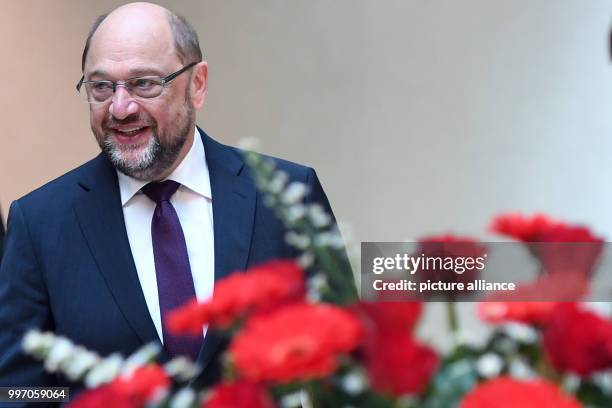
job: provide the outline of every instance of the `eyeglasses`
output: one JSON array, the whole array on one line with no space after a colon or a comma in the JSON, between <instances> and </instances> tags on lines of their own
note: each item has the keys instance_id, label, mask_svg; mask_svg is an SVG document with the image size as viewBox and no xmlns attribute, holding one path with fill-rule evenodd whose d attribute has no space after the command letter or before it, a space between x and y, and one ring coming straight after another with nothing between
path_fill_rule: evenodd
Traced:
<instances>
[{"instance_id":1,"label":"eyeglasses","mask_svg":"<svg viewBox=\"0 0 612 408\"><path fill-rule=\"evenodd\" d=\"M132 78L115 82L106 80L92 81L85 81L83 76L76 85L76 89L80 94L84 95L88 102L92 104L103 103L109 100L114 94L118 86L122 86L134 97L146 99L155 98L161 94L165 86L178 76L198 63L193 62L172 73L164 77L156 76L148 76ZM81 94L81 88L84 84L85 92Z\"/></svg>"}]
</instances>

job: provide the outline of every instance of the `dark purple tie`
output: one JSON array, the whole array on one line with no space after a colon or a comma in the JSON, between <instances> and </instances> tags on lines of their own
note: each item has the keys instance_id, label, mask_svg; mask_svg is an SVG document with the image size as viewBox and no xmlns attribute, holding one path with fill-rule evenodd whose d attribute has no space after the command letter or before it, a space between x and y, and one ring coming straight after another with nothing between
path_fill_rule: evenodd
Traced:
<instances>
[{"instance_id":1,"label":"dark purple tie","mask_svg":"<svg viewBox=\"0 0 612 408\"><path fill-rule=\"evenodd\" d=\"M157 204L152 218L151 229L155 268L161 316L164 347L171 358L180 355L185 355L190 357L195 361L203 341L203 335L195 336L175 336L168 330L165 321L169 312L195 297L195 292L184 235L177 213L169 200L179 187L180 183L170 180L160 182L152 182L143 187L141 191Z\"/></svg>"}]
</instances>

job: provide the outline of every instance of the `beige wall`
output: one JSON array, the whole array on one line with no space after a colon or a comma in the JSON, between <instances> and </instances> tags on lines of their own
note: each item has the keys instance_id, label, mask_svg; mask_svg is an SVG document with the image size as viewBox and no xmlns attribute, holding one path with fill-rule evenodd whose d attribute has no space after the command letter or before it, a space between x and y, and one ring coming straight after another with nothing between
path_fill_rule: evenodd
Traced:
<instances>
[{"instance_id":1,"label":"beige wall","mask_svg":"<svg viewBox=\"0 0 612 408\"><path fill-rule=\"evenodd\" d=\"M612 73L607 54L607 34L612 14L612 1L446 0L261 0L171 1L173 9L187 16L197 28L210 66L209 98L198 122L221 142L233 143L246 135L260 138L263 151L315 166L340 219L351 222L358 240L398 240L447 230L480 234L490 216L502 210L548 211L554 215L595 225L598 231L612 238ZM80 54L85 35L94 18L123 1L87 1L3 0L0 16L2 97L0 101L0 203L5 213L11 201L95 155L98 151L88 128L87 107L75 94L74 86L80 75Z\"/></svg>"},{"instance_id":2,"label":"beige wall","mask_svg":"<svg viewBox=\"0 0 612 408\"><path fill-rule=\"evenodd\" d=\"M316 167L340 218L352 223L360 240L395 240L448 229L470 232L480 231L491 214L504 209L544 210L568 218L597 224L602 231L612 236L612 189L609 180L612 173L612 78L606 52L606 35L612 13L612 1L494 0L442 1L294 0L172 1L172 8L188 16L198 29L210 66L210 95L198 122L215 137L230 144L247 135L262 139L262 150ZM0 145L0 204L5 212L10 201L79 164L98 152L88 127L87 108L75 95L74 86L80 75L80 55L84 37L94 17L124 2L68 0L3 0L0 18L2 61L0 68L2 83Z\"/></svg>"}]
</instances>

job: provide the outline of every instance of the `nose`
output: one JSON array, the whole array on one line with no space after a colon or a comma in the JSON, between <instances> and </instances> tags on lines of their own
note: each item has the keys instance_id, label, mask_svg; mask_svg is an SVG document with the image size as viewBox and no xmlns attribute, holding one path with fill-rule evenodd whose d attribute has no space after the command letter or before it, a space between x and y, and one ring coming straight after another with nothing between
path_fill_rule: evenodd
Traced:
<instances>
[{"instance_id":1,"label":"nose","mask_svg":"<svg viewBox=\"0 0 612 408\"><path fill-rule=\"evenodd\" d=\"M117 86L114 93L109 109L110 114L117 119L124 119L129 116L137 112L139 107L138 103L134 100L127 90L122 86Z\"/></svg>"}]
</instances>

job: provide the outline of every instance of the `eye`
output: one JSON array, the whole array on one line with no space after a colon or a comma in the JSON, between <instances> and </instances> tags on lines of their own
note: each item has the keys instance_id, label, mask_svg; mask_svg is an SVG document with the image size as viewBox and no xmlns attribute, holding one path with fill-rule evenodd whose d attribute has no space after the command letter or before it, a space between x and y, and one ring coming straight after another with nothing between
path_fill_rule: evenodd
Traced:
<instances>
[{"instance_id":1,"label":"eye","mask_svg":"<svg viewBox=\"0 0 612 408\"><path fill-rule=\"evenodd\" d=\"M137 78L131 81L131 86L134 88L144 89L148 89L152 87L157 85L156 81L150 78Z\"/></svg>"},{"instance_id":2,"label":"eye","mask_svg":"<svg viewBox=\"0 0 612 408\"><path fill-rule=\"evenodd\" d=\"M99 81L91 84L92 89L96 91L104 91L112 89L112 83L107 81Z\"/></svg>"}]
</instances>

